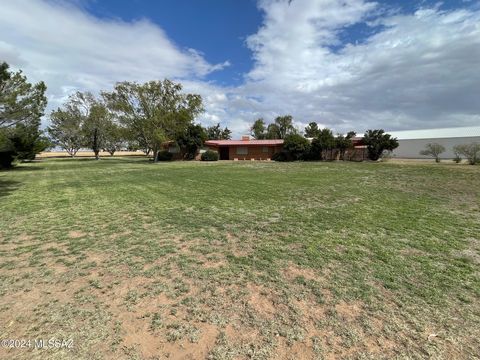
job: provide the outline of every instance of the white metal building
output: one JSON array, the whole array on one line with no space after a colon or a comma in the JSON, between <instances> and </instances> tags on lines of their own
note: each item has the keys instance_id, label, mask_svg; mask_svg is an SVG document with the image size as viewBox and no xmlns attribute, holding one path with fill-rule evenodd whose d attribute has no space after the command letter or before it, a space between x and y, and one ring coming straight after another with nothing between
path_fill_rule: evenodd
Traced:
<instances>
[{"instance_id":1,"label":"white metal building","mask_svg":"<svg viewBox=\"0 0 480 360\"><path fill-rule=\"evenodd\" d=\"M423 150L428 143L437 143L443 145L446 150L440 157L444 159L450 159L454 158L453 146L460 144L468 144L473 142L480 143L480 125L473 127L446 128L438 129L413 130L409 131L393 131L388 133L397 138L399 143L399 147L393 151L393 156L399 158L428 158L428 156L423 156L418 153Z\"/></svg>"}]
</instances>

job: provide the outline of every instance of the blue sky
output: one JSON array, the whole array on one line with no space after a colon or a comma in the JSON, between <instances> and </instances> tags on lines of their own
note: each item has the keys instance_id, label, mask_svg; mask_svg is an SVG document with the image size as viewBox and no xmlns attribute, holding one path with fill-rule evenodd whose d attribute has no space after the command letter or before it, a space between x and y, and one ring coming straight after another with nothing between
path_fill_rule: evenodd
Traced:
<instances>
[{"instance_id":1,"label":"blue sky","mask_svg":"<svg viewBox=\"0 0 480 360\"><path fill-rule=\"evenodd\" d=\"M351 130L362 132L369 128L383 128L387 130L406 130L479 125L480 121L480 71L480 0L414 1L318 0L166 0L159 1L131 0L17 0L0 2L0 61L6 61L15 69L22 69L32 81L44 80L48 86L49 110L59 106L75 90L97 93L110 89L118 81L144 81L167 78L183 83L185 91L202 94L206 111L196 121L208 126L219 123L232 129L235 137L248 132L250 124L261 116L269 123L278 115L291 114L300 131L312 120L339 133ZM48 113L43 124L48 125Z\"/></svg>"},{"instance_id":2,"label":"blue sky","mask_svg":"<svg viewBox=\"0 0 480 360\"><path fill-rule=\"evenodd\" d=\"M132 1L124 0L118 1L109 0L86 3L86 8L92 13L99 17L119 17L127 21L133 21L140 18L148 18L162 27L175 43L181 47L198 49L206 60L212 63L219 63L228 60L232 64L222 71L211 74L208 78L221 84L230 85L236 85L243 81L243 75L250 70L253 65L250 51L245 45L246 37L255 32L261 24L262 16L254 0L209 0L205 1L191 0L174 0L156 1L138 0Z\"/></svg>"}]
</instances>

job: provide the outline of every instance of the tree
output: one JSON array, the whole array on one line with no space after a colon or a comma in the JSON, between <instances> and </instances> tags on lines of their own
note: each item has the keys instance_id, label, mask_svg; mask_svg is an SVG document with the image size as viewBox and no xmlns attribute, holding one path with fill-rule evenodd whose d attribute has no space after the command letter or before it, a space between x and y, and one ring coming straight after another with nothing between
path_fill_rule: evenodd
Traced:
<instances>
[{"instance_id":1,"label":"tree","mask_svg":"<svg viewBox=\"0 0 480 360\"><path fill-rule=\"evenodd\" d=\"M283 149L289 153L294 160L304 159L307 154L309 153L310 149L310 144L308 140L299 134L288 134L284 140Z\"/></svg>"},{"instance_id":2,"label":"tree","mask_svg":"<svg viewBox=\"0 0 480 360\"><path fill-rule=\"evenodd\" d=\"M15 159L15 149L11 141L6 134L5 129L0 128L0 169L7 169L12 167Z\"/></svg>"},{"instance_id":3,"label":"tree","mask_svg":"<svg viewBox=\"0 0 480 360\"><path fill-rule=\"evenodd\" d=\"M40 129L40 119L48 102L45 96L46 87L44 83L40 82L33 85L28 82L26 77L19 71L14 73L10 72L8 64L4 63L0 63L0 168L7 168L11 167L15 159L25 160L34 158L37 153L43 151L47 145Z\"/></svg>"},{"instance_id":4,"label":"tree","mask_svg":"<svg viewBox=\"0 0 480 360\"><path fill-rule=\"evenodd\" d=\"M121 150L126 144L126 129L121 127L112 120L106 124L105 131L105 135L103 143L103 147L105 151L109 152L112 157L115 152Z\"/></svg>"},{"instance_id":5,"label":"tree","mask_svg":"<svg viewBox=\"0 0 480 360\"><path fill-rule=\"evenodd\" d=\"M72 157L74 157L83 144L84 140L82 129L82 123L84 118L79 109L71 104L67 104L63 109L59 108L50 114L50 125L47 129L47 131L54 144L61 147Z\"/></svg>"},{"instance_id":6,"label":"tree","mask_svg":"<svg viewBox=\"0 0 480 360\"><path fill-rule=\"evenodd\" d=\"M428 156L432 156L438 164L440 162L440 158L439 155L444 152L445 152L445 147L437 143L429 143L425 146L425 150L420 151L420 155Z\"/></svg>"},{"instance_id":7,"label":"tree","mask_svg":"<svg viewBox=\"0 0 480 360\"><path fill-rule=\"evenodd\" d=\"M106 106L95 99L94 101L89 104L88 115L85 119L82 125L82 130L84 138L84 146L91 148L97 160L99 159L99 152L106 146L107 129L112 122L112 117Z\"/></svg>"},{"instance_id":8,"label":"tree","mask_svg":"<svg viewBox=\"0 0 480 360\"><path fill-rule=\"evenodd\" d=\"M33 85L28 82L26 77L19 71L14 73L10 72L8 64L4 62L0 64L0 128L10 127L20 123L28 123L32 121L36 121L41 118L47 103L45 95L46 87L44 83L40 82Z\"/></svg>"},{"instance_id":9,"label":"tree","mask_svg":"<svg viewBox=\"0 0 480 360\"><path fill-rule=\"evenodd\" d=\"M399 144L396 138L392 138L390 134L386 134L383 129L378 129L376 130L367 130L364 135L364 143L367 147L368 157L371 160L375 161L379 159L382 155L385 150L391 151L398 147Z\"/></svg>"},{"instance_id":10,"label":"tree","mask_svg":"<svg viewBox=\"0 0 480 360\"><path fill-rule=\"evenodd\" d=\"M254 123L250 129L251 134L255 139L259 140L264 139L267 137L266 130L266 126L263 118L258 118Z\"/></svg>"},{"instance_id":11,"label":"tree","mask_svg":"<svg viewBox=\"0 0 480 360\"><path fill-rule=\"evenodd\" d=\"M177 143L184 152L184 158L189 160L194 159L197 153L198 149L202 147L207 137L205 129L200 125L190 124L181 136L177 139Z\"/></svg>"},{"instance_id":12,"label":"tree","mask_svg":"<svg viewBox=\"0 0 480 360\"><path fill-rule=\"evenodd\" d=\"M280 116L275 119L275 123L278 127L278 134L280 139L285 139L286 135L291 134L296 132L295 129L293 125L293 119L291 115L286 115L284 116Z\"/></svg>"},{"instance_id":13,"label":"tree","mask_svg":"<svg viewBox=\"0 0 480 360\"><path fill-rule=\"evenodd\" d=\"M125 82L117 83L112 93L103 93L104 98L107 102L110 109L115 112L118 118L133 134L138 140L139 144L144 145L148 148L152 149L154 162L158 161L157 154L164 142L177 139L198 114L203 111L202 100L200 95L182 93L182 85L166 79L162 81L152 81L142 84L131 82Z\"/></svg>"},{"instance_id":14,"label":"tree","mask_svg":"<svg viewBox=\"0 0 480 360\"><path fill-rule=\"evenodd\" d=\"M206 129L206 133L208 141L209 140L227 140L231 139L231 130L229 130L226 126L223 130L220 126L220 123L217 123L217 125L211 126Z\"/></svg>"},{"instance_id":15,"label":"tree","mask_svg":"<svg viewBox=\"0 0 480 360\"><path fill-rule=\"evenodd\" d=\"M8 129L7 134L9 133L9 140L10 140L14 150L16 159L21 160L34 160L36 155L51 146L50 140L43 135L43 131L39 130L40 120L37 121L39 122L26 125L22 123L17 123L15 127Z\"/></svg>"},{"instance_id":16,"label":"tree","mask_svg":"<svg viewBox=\"0 0 480 360\"><path fill-rule=\"evenodd\" d=\"M344 160L346 150L350 148L352 148L353 144L352 142L352 138L356 136L356 132L350 131L352 132L348 132L346 136L344 136L340 134L337 135L334 142L334 146L339 152L339 156L341 160Z\"/></svg>"},{"instance_id":17,"label":"tree","mask_svg":"<svg viewBox=\"0 0 480 360\"><path fill-rule=\"evenodd\" d=\"M331 151L335 146L335 138L331 130L326 128L320 130L316 138L312 140L311 149L311 154L310 159L315 160L319 159L322 160L326 160L328 151Z\"/></svg>"},{"instance_id":18,"label":"tree","mask_svg":"<svg viewBox=\"0 0 480 360\"><path fill-rule=\"evenodd\" d=\"M469 144L465 144L453 146L455 147L453 149L456 155L460 157L462 155L467 159L470 165L474 165L480 162L480 143L473 143Z\"/></svg>"},{"instance_id":19,"label":"tree","mask_svg":"<svg viewBox=\"0 0 480 360\"><path fill-rule=\"evenodd\" d=\"M318 137L319 133L320 133L320 129L318 128L318 124L314 122L310 122L306 128L305 126L305 137L308 138L314 138Z\"/></svg>"},{"instance_id":20,"label":"tree","mask_svg":"<svg viewBox=\"0 0 480 360\"><path fill-rule=\"evenodd\" d=\"M266 138L269 139L280 139L281 137L280 133L280 129L278 125L274 123L267 125L267 129Z\"/></svg>"}]
</instances>

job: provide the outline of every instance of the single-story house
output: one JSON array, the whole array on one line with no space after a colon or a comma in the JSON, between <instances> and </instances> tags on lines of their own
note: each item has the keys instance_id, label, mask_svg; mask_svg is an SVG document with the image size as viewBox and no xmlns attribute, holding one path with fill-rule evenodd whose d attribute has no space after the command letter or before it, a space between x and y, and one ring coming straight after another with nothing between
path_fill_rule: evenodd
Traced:
<instances>
[{"instance_id":1,"label":"single-story house","mask_svg":"<svg viewBox=\"0 0 480 360\"><path fill-rule=\"evenodd\" d=\"M455 157L453 149L455 145L468 144L475 142L480 144L480 126L472 127L443 128L401 131L396 131L388 132L392 137L396 137L399 143L399 147L394 150L392 156L399 158L432 158L429 156L420 155L420 151L424 150L427 143L437 143L445 147L445 152L440 155L440 158L447 159L451 159Z\"/></svg>"},{"instance_id":2,"label":"single-story house","mask_svg":"<svg viewBox=\"0 0 480 360\"><path fill-rule=\"evenodd\" d=\"M218 152L221 160L270 160L274 154L281 151L283 147L283 139L269 140L251 140L249 136L242 136L242 140L209 140L204 143L207 148Z\"/></svg>"},{"instance_id":3,"label":"single-story house","mask_svg":"<svg viewBox=\"0 0 480 360\"><path fill-rule=\"evenodd\" d=\"M242 140L209 140L205 142L205 146L210 150L218 151L221 160L268 160L272 158L273 154L282 151L284 139L264 140L253 140L248 136L242 136ZM366 148L363 144L363 137L356 137L352 139L353 148L346 151L345 158L349 160L364 160L366 157ZM333 151L326 154L327 157L333 159L338 159L338 151ZM313 138L306 138L311 142Z\"/></svg>"}]
</instances>

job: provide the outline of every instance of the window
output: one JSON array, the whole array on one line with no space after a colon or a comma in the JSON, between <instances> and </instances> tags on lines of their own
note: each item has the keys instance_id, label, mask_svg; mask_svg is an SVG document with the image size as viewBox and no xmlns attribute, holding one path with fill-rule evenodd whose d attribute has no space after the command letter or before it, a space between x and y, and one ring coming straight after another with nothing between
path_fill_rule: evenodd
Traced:
<instances>
[{"instance_id":1,"label":"window","mask_svg":"<svg viewBox=\"0 0 480 360\"><path fill-rule=\"evenodd\" d=\"M248 155L248 147L237 147L236 150L236 154L239 155Z\"/></svg>"},{"instance_id":2,"label":"window","mask_svg":"<svg viewBox=\"0 0 480 360\"><path fill-rule=\"evenodd\" d=\"M262 147L262 153L269 153L269 148L267 146L263 146L265 147Z\"/></svg>"}]
</instances>

